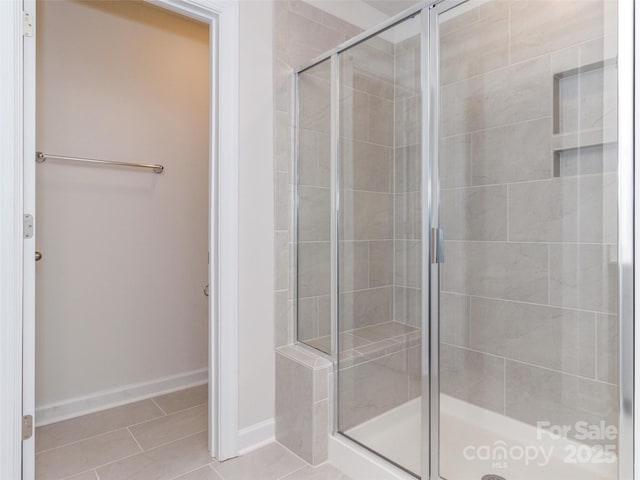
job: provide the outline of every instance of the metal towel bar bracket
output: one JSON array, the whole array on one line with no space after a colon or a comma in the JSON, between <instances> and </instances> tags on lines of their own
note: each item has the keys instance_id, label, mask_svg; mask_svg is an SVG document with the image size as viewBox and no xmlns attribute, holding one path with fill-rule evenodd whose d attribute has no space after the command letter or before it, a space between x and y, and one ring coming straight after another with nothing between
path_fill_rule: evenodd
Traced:
<instances>
[{"instance_id":1,"label":"metal towel bar bracket","mask_svg":"<svg viewBox=\"0 0 640 480\"><path fill-rule=\"evenodd\" d=\"M164 169L163 165L155 164L130 163L126 162L111 161L98 159L82 158L47 154L42 152L36 152L36 163L43 163L48 159L56 159L75 162L80 162L112 165L152 169L154 173L163 173Z\"/></svg>"}]
</instances>

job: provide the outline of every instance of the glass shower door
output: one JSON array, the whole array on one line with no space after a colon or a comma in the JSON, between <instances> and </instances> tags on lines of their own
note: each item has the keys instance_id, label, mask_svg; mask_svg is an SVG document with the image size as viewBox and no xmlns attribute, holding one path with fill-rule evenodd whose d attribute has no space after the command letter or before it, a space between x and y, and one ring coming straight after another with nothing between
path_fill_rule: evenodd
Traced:
<instances>
[{"instance_id":1,"label":"glass shower door","mask_svg":"<svg viewBox=\"0 0 640 480\"><path fill-rule=\"evenodd\" d=\"M435 160L437 164L439 205L434 215L444 232L444 262L439 265L438 315L439 343L439 475L448 480L499 478L524 480L617 479L618 421L618 219L616 2L602 0L470 1L445 1L433 9L430 24L437 97Z\"/></svg>"}]
</instances>

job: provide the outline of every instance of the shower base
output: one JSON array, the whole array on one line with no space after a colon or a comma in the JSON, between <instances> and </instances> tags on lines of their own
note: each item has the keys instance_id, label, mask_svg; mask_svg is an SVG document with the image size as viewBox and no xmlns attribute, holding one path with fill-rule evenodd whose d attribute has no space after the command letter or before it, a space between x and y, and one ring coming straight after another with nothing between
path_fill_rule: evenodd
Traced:
<instances>
[{"instance_id":1,"label":"shower base","mask_svg":"<svg viewBox=\"0 0 640 480\"><path fill-rule=\"evenodd\" d=\"M448 480L480 480L484 475L493 474L499 475L508 480L564 480L570 479L591 480L616 480L617 469L615 458L609 463L602 463L595 455L587 453L588 448L584 445L567 439L555 439L532 426L445 395L441 395L440 438L440 468L442 476ZM421 400L417 398L345 432L347 436L363 444L399 465L413 472L420 472L421 443ZM567 463L566 459L577 459L567 455L578 450L579 463ZM528 462L518 456L529 448L529 457L538 456ZM508 450L507 459L502 456L501 446ZM543 450L549 461L542 459ZM586 462L585 455L592 460Z\"/></svg>"}]
</instances>

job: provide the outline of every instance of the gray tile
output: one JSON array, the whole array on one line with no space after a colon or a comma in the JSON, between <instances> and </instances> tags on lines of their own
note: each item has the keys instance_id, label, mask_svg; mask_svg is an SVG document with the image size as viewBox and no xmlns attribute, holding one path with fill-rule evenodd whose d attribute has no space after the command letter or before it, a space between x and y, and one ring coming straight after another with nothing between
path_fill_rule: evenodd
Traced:
<instances>
[{"instance_id":1,"label":"gray tile","mask_svg":"<svg viewBox=\"0 0 640 480\"><path fill-rule=\"evenodd\" d=\"M298 191L298 240L302 242L307 241L328 241L330 238L330 228L331 196L329 188L309 186L299 186Z\"/></svg>"},{"instance_id":2,"label":"gray tile","mask_svg":"<svg viewBox=\"0 0 640 480\"><path fill-rule=\"evenodd\" d=\"M287 230L289 223L289 217L290 207L289 209L291 187L289 181L289 173L285 172L276 172L275 175L274 195L275 213L275 230Z\"/></svg>"},{"instance_id":3,"label":"gray tile","mask_svg":"<svg viewBox=\"0 0 640 480\"><path fill-rule=\"evenodd\" d=\"M590 310L608 313L615 313L617 308L617 250L615 246L599 245L592 245L550 244L550 303L553 305Z\"/></svg>"},{"instance_id":4,"label":"gray tile","mask_svg":"<svg viewBox=\"0 0 640 480\"><path fill-rule=\"evenodd\" d=\"M506 374L506 415L530 424L535 425L539 422L548 422L552 425L568 425L572 427L570 435L574 433L576 422L585 422L589 425L598 425L602 420L608 425L617 426L617 409L618 401L615 386L524 364L507 361Z\"/></svg>"},{"instance_id":5,"label":"gray tile","mask_svg":"<svg viewBox=\"0 0 640 480\"><path fill-rule=\"evenodd\" d=\"M461 188L442 191L440 197L440 222L447 239L456 240L507 240L507 186L492 186L490 187L483 187Z\"/></svg>"},{"instance_id":6,"label":"gray tile","mask_svg":"<svg viewBox=\"0 0 640 480\"><path fill-rule=\"evenodd\" d=\"M445 261L441 268L442 287L444 291L458 293L538 303L548 303L548 248L546 244L486 242L466 242L446 241L444 249Z\"/></svg>"},{"instance_id":7,"label":"gray tile","mask_svg":"<svg viewBox=\"0 0 640 480\"><path fill-rule=\"evenodd\" d=\"M97 473L93 470L89 472L85 472L71 477L68 477L64 480L99 480L97 476Z\"/></svg>"},{"instance_id":8,"label":"gray tile","mask_svg":"<svg viewBox=\"0 0 640 480\"><path fill-rule=\"evenodd\" d=\"M465 347L469 347L470 311L470 296L441 292L439 297L440 317L439 325L440 333L440 338L442 342L457 346Z\"/></svg>"},{"instance_id":9,"label":"gray tile","mask_svg":"<svg viewBox=\"0 0 640 480\"><path fill-rule=\"evenodd\" d=\"M299 126L303 128L315 131L328 133L330 126L330 86L329 82L310 73L300 75L298 79L299 111Z\"/></svg>"},{"instance_id":10,"label":"gray tile","mask_svg":"<svg viewBox=\"0 0 640 480\"><path fill-rule=\"evenodd\" d=\"M289 288L289 268L290 264L289 259L289 247L288 232L284 231L275 231L275 290L285 290Z\"/></svg>"},{"instance_id":11,"label":"gray tile","mask_svg":"<svg viewBox=\"0 0 640 480\"><path fill-rule=\"evenodd\" d=\"M582 376L595 378L596 363L595 314L591 312L586 312L514 302L471 297L470 338L470 347L475 350Z\"/></svg>"},{"instance_id":12,"label":"gray tile","mask_svg":"<svg viewBox=\"0 0 640 480\"><path fill-rule=\"evenodd\" d=\"M102 467L97 470L100 480L120 480L124 479L131 480L171 480L178 476L192 471L213 461L207 449L207 433L204 432L137 454Z\"/></svg>"},{"instance_id":13,"label":"gray tile","mask_svg":"<svg viewBox=\"0 0 640 480\"><path fill-rule=\"evenodd\" d=\"M421 269L422 243L418 240L394 240L394 285L416 288L420 288L422 271Z\"/></svg>"},{"instance_id":14,"label":"gray tile","mask_svg":"<svg viewBox=\"0 0 640 480\"><path fill-rule=\"evenodd\" d=\"M441 125L443 137L525 121L551 115L552 87L549 56L536 59L511 66L446 86L442 88L442 116Z\"/></svg>"},{"instance_id":15,"label":"gray tile","mask_svg":"<svg viewBox=\"0 0 640 480\"><path fill-rule=\"evenodd\" d=\"M125 405L40 427L36 428L35 443L35 451L39 452L64 445L97 435L162 416L163 412L149 399Z\"/></svg>"},{"instance_id":16,"label":"gray tile","mask_svg":"<svg viewBox=\"0 0 640 480\"><path fill-rule=\"evenodd\" d=\"M340 287L341 291L349 291L365 289L369 287L369 246L368 242L358 241L342 241L339 246L339 262L338 266Z\"/></svg>"},{"instance_id":17,"label":"gray tile","mask_svg":"<svg viewBox=\"0 0 640 480\"><path fill-rule=\"evenodd\" d=\"M560 2L549 0L533 1L515 2L511 8L511 53L513 62L543 54L602 36L605 17L603 7L607 3L600 0L592 0Z\"/></svg>"},{"instance_id":18,"label":"gray tile","mask_svg":"<svg viewBox=\"0 0 640 480\"><path fill-rule=\"evenodd\" d=\"M283 480L352 480L348 477L332 465L327 463L326 463L316 467L307 466L283 478Z\"/></svg>"},{"instance_id":19,"label":"gray tile","mask_svg":"<svg viewBox=\"0 0 640 480\"><path fill-rule=\"evenodd\" d=\"M276 354L276 439L285 446L307 461L312 463L313 457L313 370L310 368L282 355ZM246 471L244 476L233 476L233 478L254 478ZM228 472L220 470L224 478L228 478ZM277 478L288 472L282 472ZM266 460L259 456L260 460Z\"/></svg>"},{"instance_id":20,"label":"gray tile","mask_svg":"<svg viewBox=\"0 0 640 480\"><path fill-rule=\"evenodd\" d=\"M421 95L417 95L404 98L397 98L395 104L395 147L400 147L419 144L421 140Z\"/></svg>"},{"instance_id":21,"label":"gray tile","mask_svg":"<svg viewBox=\"0 0 640 480\"><path fill-rule=\"evenodd\" d=\"M513 241L585 242L592 243L615 243L617 234L617 217L616 213L617 183L615 174L608 174L580 177L557 178L545 181L520 183L509 186L509 238Z\"/></svg>"},{"instance_id":22,"label":"gray tile","mask_svg":"<svg viewBox=\"0 0 640 480\"><path fill-rule=\"evenodd\" d=\"M421 238L421 201L419 192L411 192L394 195L394 216L393 221L394 235L396 239L417 239Z\"/></svg>"},{"instance_id":23,"label":"gray tile","mask_svg":"<svg viewBox=\"0 0 640 480\"><path fill-rule=\"evenodd\" d=\"M504 413L504 359L457 347L441 344L440 351L440 383L442 392L481 407L500 413Z\"/></svg>"},{"instance_id":24,"label":"gray tile","mask_svg":"<svg viewBox=\"0 0 640 480\"><path fill-rule=\"evenodd\" d=\"M372 289L341 293L339 304L341 327L343 331L379 323L387 322L391 320L393 297L393 290L391 286Z\"/></svg>"},{"instance_id":25,"label":"gray tile","mask_svg":"<svg viewBox=\"0 0 640 480\"><path fill-rule=\"evenodd\" d=\"M318 318L318 297L307 297L305 298L298 298L297 303L297 332L298 340L305 341L319 337Z\"/></svg>"},{"instance_id":26,"label":"gray tile","mask_svg":"<svg viewBox=\"0 0 640 480\"><path fill-rule=\"evenodd\" d=\"M298 129L298 146L297 167L298 185L318 186L318 165L319 143L319 133L315 131L306 129ZM288 136L281 142L287 142L281 149L290 148L290 137Z\"/></svg>"},{"instance_id":27,"label":"gray tile","mask_svg":"<svg viewBox=\"0 0 640 480\"><path fill-rule=\"evenodd\" d=\"M552 178L551 143L551 117L521 123L475 132L471 135L471 154L473 159L472 178L472 185L478 185L504 183Z\"/></svg>"},{"instance_id":28,"label":"gray tile","mask_svg":"<svg viewBox=\"0 0 640 480\"><path fill-rule=\"evenodd\" d=\"M369 246L369 286L372 288L391 285L393 284L393 277L394 259L393 248L394 242L391 240L381 240L379 241L372 241L368 242Z\"/></svg>"},{"instance_id":29,"label":"gray tile","mask_svg":"<svg viewBox=\"0 0 640 480\"><path fill-rule=\"evenodd\" d=\"M361 423L385 412L407 401L408 397L407 352L402 351L340 370L339 375L340 388L338 393L339 411L339 427L341 431L347 430Z\"/></svg>"},{"instance_id":30,"label":"gray tile","mask_svg":"<svg viewBox=\"0 0 640 480\"><path fill-rule=\"evenodd\" d=\"M407 351L408 363L408 401L421 396L423 384L422 379L422 350L420 345L418 346L409 348Z\"/></svg>"},{"instance_id":31,"label":"gray tile","mask_svg":"<svg viewBox=\"0 0 640 480\"><path fill-rule=\"evenodd\" d=\"M394 145L394 102L379 97L369 96L369 113L370 117L369 126L369 142L382 144L390 147Z\"/></svg>"},{"instance_id":32,"label":"gray tile","mask_svg":"<svg viewBox=\"0 0 640 480\"><path fill-rule=\"evenodd\" d=\"M393 184L393 165L392 160L393 148L355 140L346 140L341 141L340 170L340 175L341 188L377 192L391 193Z\"/></svg>"},{"instance_id":33,"label":"gray tile","mask_svg":"<svg viewBox=\"0 0 640 480\"><path fill-rule=\"evenodd\" d=\"M163 395L162 396L154 397L153 400L166 414L170 414L196 406L208 403L208 384L203 384ZM139 422L131 422L135 423Z\"/></svg>"},{"instance_id":34,"label":"gray tile","mask_svg":"<svg viewBox=\"0 0 640 480\"><path fill-rule=\"evenodd\" d=\"M37 480L55 480L88 470L125 457L138 453L140 449L131 435L125 428L74 443L69 445L37 454L35 458L35 476Z\"/></svg>"},{"instance_id":35,"label":"gray tile","mask_svg":"<svg viewBox=\"0 0 640 480\"><path fill-rule=\"evenodd\" d=\"M578 220L578 182L576 178L557 178L544 181L521 183L509 186L509 238L514 241L538 241L561 242L577 242Z\"/></svg>"},{"instance_id":36,"label":"gray tile","mask_svg":"<svg viewBox=\"0 0 640 480\"><path fill-rule=\"evenodd\" d=\"M415 288L395 286L394 289L393 316L393 320L399 322L417 327L421 324L421 290Z\"/></svg>"},{"instance_id":37,"label":"gray tile","mask_svg":"<svg viewBox=\"0 0 640 480\"><path fill-rule=\"evenodd\" d=\"M290 311L293 307L292 302L289 300L287 291L277 291L275 294L275 346L277 347L291 343L289 326L290 320Z\"/></svg>"},{"instance_id":38,"label":"gray tile","mask_svg":"<svg viewBox=\"0 0 640 480\"><path fill-rule=\"evenodd\" d=\"M393 213L394 203L393 194L345 190L341 192L340 231L343 240L388 240L393 238L393 227L394 217Z\"/></svg>"},{"instance_id":39,"label":"gray tile","mask_svg":"<svg viewBox=\"0 0 640 480\"><path fill-rule=\"evenodd\" d=\"M411 326L396 322L387 322L358 329L353 332L353 334L359 337L370 341L371 342L376 342L416 331L416 328Z\"/></svg>"},{"instance_id":40,"label":"gray tile","mask_svg":"<svg viewBox=\"0 0 640 480\"><path fill-rule=\"evenodd\" d=\"M198 469L194 471L176 478L175 480L223 480L222 477L209 466L205 466Z\"/></svg>"},{"instance_id":41,"label":"gray tile","mask_svg":"<svg viewBox=\"0 0 640 480\"><path fill-rule=\"evenodd\" d=\"M313 438L312 465L318 465L328 460L329 423L328 410L329 399L324 399L313 404Z\"/></svg>"},{"instance_id":42,"label":"gray tile","mask_svg":"<svg viewBox=\"0 0 640 480\"><path fill-rule=\"evenodd\" d=\"M597 379L603 381L615 384L618 384L619 366L619 344L618 321L617 315L613 315L597 314Z\"/></svg>"},{"instance_id":43,"label":"gray tile","mask_svg":"<svg viewBox=\"0 0 640 480\"><path fill-rule=\"evenodd\" d=\"M130 427L130 431L143 449L147 450L199 432L206 431L207 427L208 409L206 404L204 404L163 417L158 418L153 420Z\"/></svg>"},{"instance_id":44,"label":"gray tile","mask_svg":"<svg viewBox=\"0 0 640 480\"><path fill-rule=\"evenodd\" d=\"M349 88L343 88L339 104L339 114L340 136L346 140L351 139L365 141L369 141L369 95ZM346 75L343 70L342 79Z\"/></svg>"},{"instance_id":45,"label":"gray tile","mask_svg":"<svg viewBox=\"0 0 640 480\"><path fill-rule=\"evenodd\" d=\"M421 179L420 173L421 157L421 145L409 145L411 146L400 147L395 149L395 156L394 160L395 164L394 171L395 182L394 193L411 192L420 191Z\"/></svg>"},{"instance_id":46,"label":"gray tile","mask_svg":"<svg viewBox=\"0 0 640 480\"><path fill-rule=\"evenodd\" d=\"M499 68L509 64L509 3L500 1L493 1L476 9L481 13L476 21L468 24L466 28L458 30L447 35L440 35L440 72L442 84L446 84Z\"/></svg>"},{"instance_id":47,"label":"gray tile","mask_svg":"<svg viewBox=\"0 0 640 480\"><path fill-rule=\"evenodd\" d=\"M439 150L439 179L441 188L461 187L471 185L471 134L463 134L440 139Z\"/></svg>"},{"instance_id":48,"label":"gray tile","mask_svg":"<svg viewBox=\"0 0 640 480\"><path fill-rule=\"evenodd\" d=\"M240 457L229 460L215 466L215 468L225 480L244 480L249 479L276 480L305 466L304 462L277 443L273 443Z\"/></svg>"},{"instance_id":49,"label":"gray tile","mask_svg":"<svg viewBox=\"0 0 640 480\"><path fill-rule=\"evenodd\" d=\"M298 293L299 297L306 297L324 295L328 295L330 283L330 246L329 242L314 242L310 243L298 243Z\"/></svg>"}]
</instances>

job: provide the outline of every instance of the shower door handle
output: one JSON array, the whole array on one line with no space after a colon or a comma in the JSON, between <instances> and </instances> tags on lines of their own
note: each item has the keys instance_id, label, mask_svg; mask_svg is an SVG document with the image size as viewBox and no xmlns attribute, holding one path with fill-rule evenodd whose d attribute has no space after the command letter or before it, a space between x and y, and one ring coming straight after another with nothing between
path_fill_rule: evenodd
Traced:
<instances>
[{"instance_id":1,"label":"shower door handle","mask_svg":"<svg viewBox=\"0 0 640 480\"><path fill-rule=\"evenodd\" d=\"M435 264L439 264L444 263L444 229L437 227L433 227L431 231L431 263Z\"/></svg>"}]
</instances>

